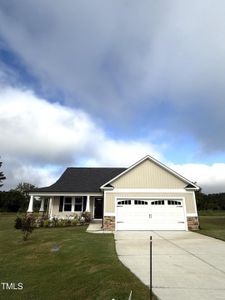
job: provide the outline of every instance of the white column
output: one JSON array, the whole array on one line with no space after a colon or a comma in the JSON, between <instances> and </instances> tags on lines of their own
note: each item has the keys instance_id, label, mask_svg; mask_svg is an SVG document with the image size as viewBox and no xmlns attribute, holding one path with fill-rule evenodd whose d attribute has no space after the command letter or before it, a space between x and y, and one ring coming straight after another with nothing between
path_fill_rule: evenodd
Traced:
<instances>
[{"instance_id":1,"label":"white column","mask_svg":"<svg viewBox=\"0 0 225 300\"><path fill-rule=\"evenodd\" d=\"M50 198L49 201L49 217L52 218L52 198Z\"/></svg>"},{"instance_id":2,"label":"white column","mask_svg":"<svg viewBox=\"0 0 225 300\"><path fill-rule=\"evenodd\" d=\"M40 212L44 212L44 203L45 199L43 197L41 200L41 205L39 211Z\"/></svg>"},{"instance_id":3,"label":"white column","mask_svg":"<svg viewBox=\"0 0 225 300\"><path fill-rule=\"evenodd\" d=\"M90 212L90 197L91 196L87 195L86 209L85 211L88 212Z\"/></svg>"},{"instance_id":4,"label":"white column","mask_svg":"<svg viewBox=\"0 0 225 300\"><path fill-rule=\"evenodd\" d=\"M30 197L29 206L27 212L29 213L33 213L33 203L34 197L32 194Z\"/></svg>"}]
</instances>

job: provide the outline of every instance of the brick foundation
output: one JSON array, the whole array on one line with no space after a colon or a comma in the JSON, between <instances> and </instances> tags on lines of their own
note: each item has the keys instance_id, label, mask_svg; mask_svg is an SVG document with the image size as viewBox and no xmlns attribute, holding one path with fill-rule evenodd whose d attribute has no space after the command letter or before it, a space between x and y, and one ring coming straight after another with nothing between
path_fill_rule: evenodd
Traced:
<instances>
[{"instance_id":1,"label":"brick foundation","mask_svg":"<svg viewBox=\"0 0 225 300\"><path fill-rule=\"evenodd\" d=\"M199 228L199 222L198 217L187 217L188 229L189 230L198 230Z\"/></svg>"},{"instance_id":2,"label":"brick foundation","mask_svg":"<svg viewBox=\"0 0 225 300\"><path fill-rule=\"evenodd\" d=\"M105 216L104 219L104 229L107 230L114 231L115 229L115 217L113 216Z\"/></svg>"}]
</instances>

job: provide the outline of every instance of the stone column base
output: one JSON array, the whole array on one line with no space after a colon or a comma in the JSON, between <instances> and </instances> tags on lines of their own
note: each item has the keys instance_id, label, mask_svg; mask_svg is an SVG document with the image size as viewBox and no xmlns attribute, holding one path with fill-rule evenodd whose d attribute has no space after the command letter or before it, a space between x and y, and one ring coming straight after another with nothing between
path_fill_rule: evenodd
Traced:
<instances>
[{"instance_id":1,"label":"stone column base","mask_svg":"<svg viewBox=\"0 0 225 300\"><path fill-rule=\"evenodd\" d=\"M105 216L104 219L104 225L103 225L105 230L115 231L115 216Z\"/></svg>"},{"instance_id":2,"label":"stone column base","mask_svg":"<svg viewBox=\"0 0 225 300\"><path fill-rule=\"evenodd\" d=\"M198 217L187 217L188 230L198 230L199 228L199 222Z\"/></svg>"}]
</instances>

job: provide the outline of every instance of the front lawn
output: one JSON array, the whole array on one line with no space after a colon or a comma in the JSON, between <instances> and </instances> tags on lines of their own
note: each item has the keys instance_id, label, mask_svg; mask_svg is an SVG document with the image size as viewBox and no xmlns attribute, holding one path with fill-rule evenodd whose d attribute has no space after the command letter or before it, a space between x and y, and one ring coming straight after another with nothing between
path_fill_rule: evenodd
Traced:
<instances>
[{"instance_id":1,"label":"front lawn","mask_svg":"<svg viewBox=\"0 0 225 300\"><path fill-rule=\"evenodd\" d=\"M22 282L24 287L23 291L15 290L3 290L1 284L0 289L0 299L47 300L61 300L78 299L93 300L110 299L127 300L131 289L133 292L132 300L140 299L141 300L149 299L149 289L144 285L131 273L121 264L116 255L113 234L93 234L85 232L86 228L82 226L62 228L40 228L35 230L27 242L22 241L22 235L20 230L15 230L13 226L16 214L1 214L0 215L0 282L17 283ZM60 251L52 251L57 245Z\"/></svg>"},{"instance_id":2,"label":"front lawn","mask_svg":"<svg viewBox=\"0 0 225 300\"><path fill-rule=\"evenodd\" d=\"M225 212L224 210L222 215L221 211L219 214L216 214L210 213L210 215L203 215L199 217L200 223L200 229L198 232L202 234L216 238L225 241Z\"/></svg>"}]
</instances>

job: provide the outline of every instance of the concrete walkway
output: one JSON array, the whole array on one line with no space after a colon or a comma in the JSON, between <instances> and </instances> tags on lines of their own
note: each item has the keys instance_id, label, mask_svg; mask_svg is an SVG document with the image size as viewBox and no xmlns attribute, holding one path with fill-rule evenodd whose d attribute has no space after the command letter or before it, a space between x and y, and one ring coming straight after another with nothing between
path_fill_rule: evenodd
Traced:
<instances>
[{"instance_id":1,"label":"concrete walkway","mask_svg":"<svg viewBox=\"0 0 225 300\"><path fill-rule=\"evenodd\" d=\"M102 227L102 220L92 220L88 227L86 231L90 233L112 233L112 231L103 230Z\"/></svg>"},{"instance_id":2,"label":"concrete walkway","mask_svg":"<svg viewBox=\"0 0 225 300\"><path fill-rule=\"evenodd\" d=\"M192 299L203 300L217 300L225 299L225 242L204 236L193 232L165 231L152 232L122 231L115 233L116 248L119 258L123 264L129 268L144 284L149 285L149 236L153 235L153 291L161 300L188 300Z\"/></svg>"}]
</instances>

